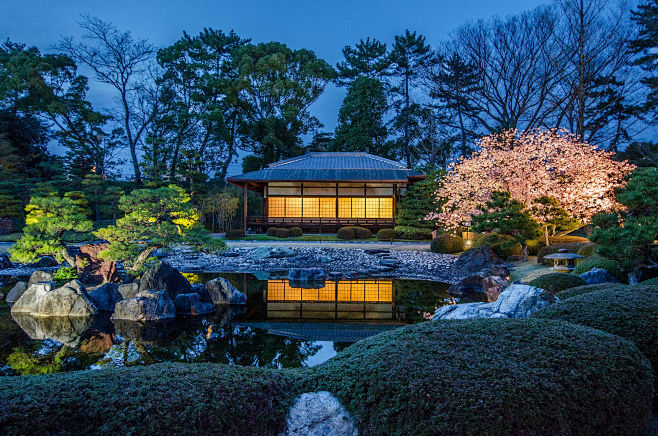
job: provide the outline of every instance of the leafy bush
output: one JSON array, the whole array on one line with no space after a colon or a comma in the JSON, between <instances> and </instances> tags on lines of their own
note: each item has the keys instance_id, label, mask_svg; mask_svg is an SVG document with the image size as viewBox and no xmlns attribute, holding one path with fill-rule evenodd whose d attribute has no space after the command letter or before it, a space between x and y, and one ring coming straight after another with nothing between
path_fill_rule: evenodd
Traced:
<instances>
[{"instance_id":1,"label":"leafy bush","mask_svg":"<svg viewBox=\"0 0 658 436\"><path fill-rule=\"evenodd\" d=\"M52 277L54 281L59 282L67 282L78 278L77 270L73 267L61 267L52 273Z\"/></svg>"},{"instance_id":2,"label":"leafy bush","mask_svg":"<svg viewBox=\"0 0 658 436\"><path fill-rule=\"evenodd\" d=\"M499 256L504 259L508 258L509 256L522 254L522 245L511 236L492 232L483 235L475 239L473 243L473 248L477 248L483 246L488 246Z\"/></svg>"},{"instance_id":3,"label":"leafy bush","mask_svg":"<svg viewBox=\"0 0 658 436\"><path fill-rule=\"evenodd\" d=\"M167 363L141 367L107 368L101 371L70 372L50 376L0 377L0 421L6 434L47 434L56 433L79 434L123 434L127 433L152 434L275 434L281 429L286 413L296 394L291 387L295 381L294 372L212 364L197 364ZM70 409L76 398L85 402L85 407ZM62 408L71 412L61 414Z\"/></svg>"},{"instance_id":4,"label":"leafy bush","mask_svg":"<svg viewBox=\"0 0 658 436\"><path fill-rule=\"evenodd\" d=\"M536 240L532 239L530 240L526 240L526 244L528 249L528 254L531 256L535 256L539 253L540 248L544 246L543 242Z\"/></svg>"},{"instance_id":5,"label":"leafy bush","mask_svg":"<svg viewBox=\"0 0 658 436\"><path fill-rule=\"evenodd\" d=\"M555 294L566 289L587 285L587 283L581 278L579 276L568 273L562 273L556 272L542 275L532 280L528 283L529 285L543 289Z\"/></svg>"},{"instance_id":6,"label":"leafy bush","mask_svg":"<svg viewBox=\"0 0 658 436\"><path fill-rule=\"evenodd\" d=\"M430 247L430 251L437 253L456 253L464 251L464 240L460 237L452 235L447 234L443 234L438 236L432 240Z\"/></svg>"},{"instance_id":7,"label":"leafy bush","mask_svg":"<svg viewBox=\"0 0 658 436\"><path fill-rule=\"evenodd\" d=\"M537 322L540 320L484 319L483 320L435 321L403 327L367 338L349 347L332 359L313 369L313 374L305 383L304 392L326 390L336 395L355 418L361 434L396 435L439 434L501 435L518 434L643 434L651 409L651 369L646 359L632 344L618 337L596 330L563 322Z\"/></svg>"},{"instance_id":8,"label":"leafy bush","mask_svg":"<svg viewBox=\"0 0 658 436\"><path fill-rule=\"evenodd\" d=\"M637 285L639 286L646 285L658 286L658 277L650 279L641 282Z\"/></svg>"},{"instance_id":9,"label":"leafy bush","mask_svg":"<svg viewBox=\"0 0 658 436\"><path fill-rule=\"evenodd\" d=\"M289 233L290 237L299 237L303 235L303 230L299 227L292 227L289 229Z\"/></svg>"},{"instance_id":10,"label":"leafy bush","mask_svg":"<svg viewBox=\"0 0 658 436\"><path fill-rule=\"evenodd\" d=\"M572 243L564 243L551 245L540 248L537 254L537 262L541 264L545 264L543 257L547 255L557 253L561 249L566 249L568 252L575 253L586 243L580 242L574 242Z\"/></svg>"},{"instance_id":11,"label":"leafy bush","mask_svg":"<svg viewBox=\"0 0 658 436\"><path fill-rule=\"evenodd\" d=\"M585 244L579 249L578 248L577 254L581 255L587 258L595 254L596 250L599 245L599 244L594 243L590 242Z\"/></svg>"},{"instance_id":12,"label":"leafy bush","mask_svg":"<svg viewBox=\"0 0 658 436\"><path fill-rule=\"evenodd\" d=\"M373 233L369 229L357 226L346 226L340 228L337 233L337 237L341 239L349 240L356 239L367 239L371 237Z\"/></svg>"},{"instance_id":13,"label":"leafy bush","mask_svg":"<svg viewBox=\"0 0 658 436\"><path fill-rule=\"evenodd\" d=\"M396 233L394 229L386 228L379 230L376 235L377 239L381 241L390 241L396 238Z\"/></svg>"},{"instance_id":14,"label":"leafy bush","mask_svg":"<svg viewBox=\"0 0 658 436\"><path fill-rule=\"evenodd\" d=\"M290 236L290 232L288 228L269 227L267 230L267 235L270 236L281 238L287 238Z\"/></svg>"},{"instance_id":15,"label":"leafy bush","mask_svg":"<svg viewBox=\"0 0 658 436\"><path fill-rule=\"evenodd\" d=\"M555 244L574 243L587 243L590 241L584 237L564 235L565 236L553 236L549 237L549 242L551 245Z\"/></svg>"},{"instance_id":16,"label":"leafy bush","mask_svg":"<svg viewBox=\"0 0 658 436\"><path fill-rule=\"evenodd\" d=\"M397 226L394 228L397 239L420 240L428 240L432 239L433 229L429 228L424 228L408 226Z\"/></svg>"},{"instance_id":17,"label":"leafy bush","mask_svg":"<svg viewBox=\"0 0 658 436\"><path fill-rule=\"evenodd\" d=\"M654 372L654 383L658 384L658 288L654 286L646 286L621 287L617 285L611 285L609 289L595 291L572 297L538 311L531 316L535 318L550 319L566 321L598 329L627 339L635 343L638 347L652 363ZM654 404L658 407L658 394L654 398Z\"/></svg>"},{"instance_id":18,"label":"leafy bush","mask_svg":"<svg viewBox=\"0 0 658 436\"><path fill-rule=\"evenodd\" d=\"M237 239L241 238L245 236L245 234L242 230L232 229L234 230L230 230L226 231L225 236L226 239Z\"/></svg>"},{"instance_id":19,"label":"leafy bush","mask_svg":"<svg viewBox=\"0 0 658 436\"><path fill-rule=\"evenodd\" d=\"M573 271L574 274L579 275L589 271L594 268L602 268L607 270L611 274L621 281L626 281L626 278L621 269L618 262L595 254L587 258L580 260Z\"/></svg>"},{"instance_id":20,"label":"leafy bush","mask_svg":"<svg viewBox=\"0 0 658 436\"><path fill-rule=\"evenodd\" d=\"M605 283L601 284L598 284L579 286L567 289L562 291L557 294L560 300L562 300L584 294L600 290L607 289L620 288L624 288L627 286L622 284L616 284Z\"/></svg>"}]
</instances>

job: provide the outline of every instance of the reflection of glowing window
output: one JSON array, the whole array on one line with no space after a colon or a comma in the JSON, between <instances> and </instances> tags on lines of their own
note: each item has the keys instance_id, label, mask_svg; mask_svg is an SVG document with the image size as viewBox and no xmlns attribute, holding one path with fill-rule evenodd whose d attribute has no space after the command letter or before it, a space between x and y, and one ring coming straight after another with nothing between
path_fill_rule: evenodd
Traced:
<instances>
[{"instance_id":1,"label":"reflection of glowing window","mask_svg":"<svg viewBox=\"0 0 658 436\"><path fill-rule=\"evenodd\" d=\"M323 218L336 218L336 198L319 198L320 215L319 216Z\"/></svg>"},{"instance_id":2,"label":"reflection of glowing window","mask_svg":"<svg viewBox=\"0 0 658 436\"><path fill-rule=\"evenodd\" d=\"M319 217L319 198L313 197L303 197L303 217Z\"/></svg>"},{"instance_id":3,"label":"reflection of glowing window","mask_svg":"<svg viewBox=\"0 0 658 436\"><path fill-rule=\"evenodd\" d=\"M338 201L338 208L339 218L350 218L352 217L351 210L351 198L339 198Z\"/></svg>"},{"instance_id":4,"label":"reflection of glowing window","mask_svg":"<svg viewBox=\"0 0 658 436\"><path fill-rule=\"evenodd\" d=\"M268 200L268 213L270 217L285 217L285 197L270 197Z\"/></svg>"},{"instance_id":5,"label":"reflection of glowing window","mask_svg":"<svg viewBox=\"0 0 658 436\"><path fill-rule=\"evenodd\" d=\"M341 281L337 282L333 281L326 281L324 287L317 289L296 288L290 287L288 280L282 279L277 280L268 280L267 293L267 300L272 301L332 301L347 302L392 302L393 286L391 280L369 280Z\"/></svg>"},{"instance_id":6,"label":"reflection of glowing window","mask_svg":"<svg viewBox=\"0 0 658 436\"><path fill-rule=\"evenodd\" d=\"M352 218L365 218L365 198L352 198Z\"/></svg>"},{"instance_id":7,"label":"reflection of glowing window","mask_svg":"<svg viewBox=\"0 0 658 436\"><path fill-rule=\"evenodd\" d=\"M288 197L286 200L286 217L302 217L302 198Z\"/></svg>"}]
</instances>

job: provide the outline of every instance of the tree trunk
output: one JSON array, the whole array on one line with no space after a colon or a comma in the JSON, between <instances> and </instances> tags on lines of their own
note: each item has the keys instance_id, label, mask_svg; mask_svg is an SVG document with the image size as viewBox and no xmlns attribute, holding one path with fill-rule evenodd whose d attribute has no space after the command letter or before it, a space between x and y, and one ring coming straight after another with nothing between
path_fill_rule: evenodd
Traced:
<instances>
[{"instance_id":1,"label":"tree trunk","mask_svg":"<svg viewBox=\"0 0 658 436\"><path fill-rule=\"evenodd\" d=\"M524 241L522 244L522 253L523 261L526 262L528 261L528 247L526 243Z\"/></svg>"},{"instance_id":2,"label":"tree trunk","mask_svg":"<svg viewBox=\"0 0 658 436\"><path fill-rule=\"evenodd\" d=\"M548 246L550 245L549 241L548 226L545 225L544 227L544 231L545 241L546 246Z\"/></svg>"},{"instance_id":3,"label":"tree trunk","mask_svg":"<svg viewBox=\"0 0 658 436\"><path fill-rule=\"evenodd\" d=\"M149 247L142 251L133 264L132 267L126 269L132 273L137 273L141 268L150 256L156 249L161 248L161 246L155 246Z\"/></svg>"}]
</instances>

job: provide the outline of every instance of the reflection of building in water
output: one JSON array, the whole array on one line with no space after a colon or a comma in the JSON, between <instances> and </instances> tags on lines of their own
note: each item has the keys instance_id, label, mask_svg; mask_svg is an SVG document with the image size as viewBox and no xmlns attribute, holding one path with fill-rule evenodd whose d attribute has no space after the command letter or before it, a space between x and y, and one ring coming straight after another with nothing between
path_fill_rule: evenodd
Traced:
<instances>
[{"instance_id":1,"label":"reflection of building in water","mask_svg":"<svg viewBox=\"0 0 658 436\"><path fill-rule=\"evenodd\" d=\"M318 289L308 288L291 287L288 280L268 280L265 298L267 305L267 317L271 319L276 318L331 319L348 319L352 320L367 319L377 320L390 319L395 319L393 295L393 280L367 280L325 281L324 286Z\"/></svg>"}]
</instances>

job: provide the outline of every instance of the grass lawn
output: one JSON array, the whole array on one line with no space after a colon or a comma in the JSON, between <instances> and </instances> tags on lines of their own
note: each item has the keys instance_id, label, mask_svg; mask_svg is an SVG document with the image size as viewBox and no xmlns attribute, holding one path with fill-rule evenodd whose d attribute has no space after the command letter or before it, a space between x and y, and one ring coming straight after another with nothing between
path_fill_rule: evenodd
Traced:
<instances>
[{"instance_id":1,"label":"grass lawn","mask_svg":"<svg viewBox=\"0 0 658 436\"><path fill-rule=\"evenodd\" d=\"M537 263L536 258L532 258L525 262L513 262L517 267L510 272L512 282L518 281L526 283L542 275L555 272L548 267Z\"/></svg>"}]
</instances>

